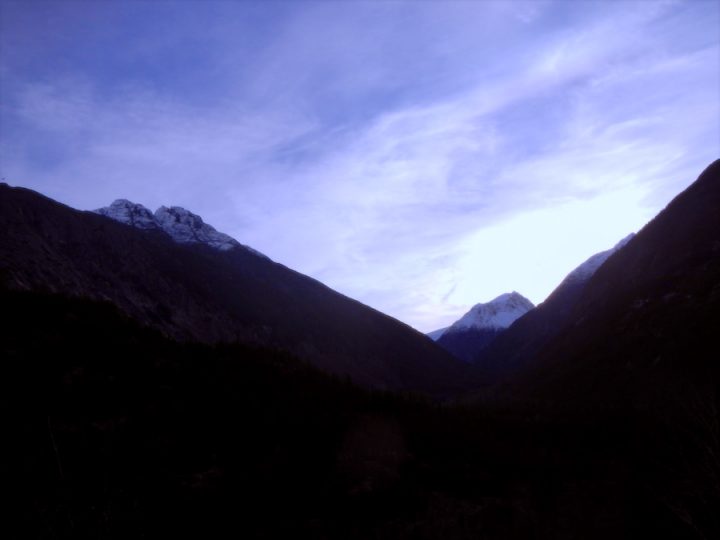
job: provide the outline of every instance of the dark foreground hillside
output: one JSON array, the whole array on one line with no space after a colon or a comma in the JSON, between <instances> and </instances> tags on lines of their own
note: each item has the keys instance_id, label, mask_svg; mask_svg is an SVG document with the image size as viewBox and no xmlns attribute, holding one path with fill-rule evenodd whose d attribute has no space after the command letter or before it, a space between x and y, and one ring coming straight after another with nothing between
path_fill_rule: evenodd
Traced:
<instances>
[{"instance_id":1,"label":"dark foreground hillside","mask_svg":"<svg viewBox=\"0 0 720 540\"><path fill-rule=\"evenodd\" d=\"M443 407L415 398L362 390L277 352L233 346L214 347L175 343L130 321L106 304L19 292L2 294L1 353L9 420L4 429L5 448L11 453L13 516L20 519L20 538L148 538L186 536L198 538L416 538L471 539L714 538L718 530L710 519L691 522L656 490L660 470L671 476L679 458L670 449L686 450L694 444L691 434L650 423L614 408L586 413L523 407L511 411L482 406L473 408ZM649 463L647 449L658 444L668 449L666 463Z\"/></svg>"}]
</instances>

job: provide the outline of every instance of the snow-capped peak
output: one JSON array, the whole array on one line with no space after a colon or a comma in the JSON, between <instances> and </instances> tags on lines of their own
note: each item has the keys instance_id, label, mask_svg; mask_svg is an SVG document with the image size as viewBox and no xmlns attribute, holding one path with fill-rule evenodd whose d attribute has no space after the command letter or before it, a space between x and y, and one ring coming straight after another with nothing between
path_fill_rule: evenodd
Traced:
<instances>
[{"instance_id":1,"label":"snow-capped peak","mask_svg":"<svg viewBox=\"0 0 720 540\"><path fill-rule=\"evenodd\" d=\"M223 251L240 246L238 242L227 234L221 233L203 221L201 217L183 208L174 206L169 208L162 206L155 213L154 217L159 226L178 243L202 243Z\"/></svg>"},{"instance_id":2,"label":"snow-capped peak","mask_svg":"<svg viewBox=\"0 0 720 540\"><path fill-rule=\"evenodd\" d=\"M604 262L614 253L626 245L635 235L633 232L616 244L613 248L596 254L592 256L570 273L566 277L560 285L560 287L567 284L575 282L583 282L589 280Z\"/></svg>"},{"instance_id":3,"label":"snow-capped peak","mask_svg":"<svg viewBox=\"0 0 720 540\"><path fill-rule=\"evenodd\" d=\"M174 206L169 208L162 206L156 210L154 214L144 206L124 199L118 199L108 207L95 210L96 213L106 216L116 221L141 229L158 229L163 231L178 243L201 243L222 251L238 248L243 248L265 258L264 255L248 247L241 244L228 235L220 232L210 225L204 222L201 217L183 208Z\"/></svg>"},{"instance_id":4,"label":"snow-capped peak","mask_svg":"<svg viewBox=\"0 0 720 540\"><path fill-rule=\"evenodd\" d=\"M514 291L499 296L488 303L480 303L474 306L462 317L445 332L464 331L471 329L493 329L498 330L507 328L516 320L534 307L533 303L518 293Z\"/></svg>"},{"instance_id":5,"label":"snow-capped peak","mask_svg":"<svg viewBox=\"0 0 720 540\"><path fill-rule=\"evenodd\" d=\"M102 208L95 211L97 213L108 217L116 221L141 229L153 229L160 228L152 212L141 204L134 203L125 199L117 199L108 207Z\"/></svg>"}]
</instances>

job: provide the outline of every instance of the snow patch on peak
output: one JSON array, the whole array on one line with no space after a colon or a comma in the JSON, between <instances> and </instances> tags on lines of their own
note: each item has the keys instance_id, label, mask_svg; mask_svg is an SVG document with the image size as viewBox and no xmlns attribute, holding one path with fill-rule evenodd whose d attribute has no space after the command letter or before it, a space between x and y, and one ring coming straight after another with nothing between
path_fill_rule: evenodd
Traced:
<instances>
[{"instance_id":1,"label":"snow patch on peak","mask_svg":"<svg viewBox=\"0 0 720 540\"><path fill-rule=\"evenodd\" d=\"M169 235L176 243L201 243L223 252L235 248L241 248L261 257L266 258L266 256L240 243L230 236L220 232L210 225L204 222L201 217L181 207L169 207L162 206L153 213L142 205L123 199L118 199L109 206L94 211L94 212L139 229L159 229Z\"/></svg>"},{"instance_id":2,"label":"snow patch on peak","mask_svg":"<svg viewBox=\"0 0 720 540\"><path fill-rule=\"evenodd\" d=\"M159 226L154 217L152 212L141 204L134 203L125 199L117 199L109 206L94 211L97 213L106 216L116 221L141 229L157 229Z\"/></svg>"},{"instance_id":3,"label":"snow patch on peak","mask_svg":"<svg viewBox=\"0 0 720 540\"><path fill-rule=\"evenodd\" d=\"M203 243L221 251L225 251L240 246L239 242L226 234L219 232L213 227L203 221L201 217L181 207L169 207L161 206L155 213L155 218L160 227L178 243Z\"/></svg>"},{"instance_id":4,"label":"snow patch on peak","mask_svg":"<svg viewBox=\"0 0 720 540\"><path fill-rule=\"evenodd\" d=\"M566 277L563 281L560 286L576 282L584 282L590 279L594 274L610 256L623 247L636 235L631 233L616 244L613 248L596 254L592 256L570 273Z\"/></svg>"},{"instance_id":5,"label":"snow patch on peak","mask_svg":"<svg viewBox=\"0 0 720 540\"><path fill-rule=\"evenodd\" d=\"M451 326L446 332L466 331L472 329L506 329L517 319L535 307L533 303L518 293L514 291L499 296L487 303L480 303L474 306L462 317Z\"/></svg>"}]
</instances>

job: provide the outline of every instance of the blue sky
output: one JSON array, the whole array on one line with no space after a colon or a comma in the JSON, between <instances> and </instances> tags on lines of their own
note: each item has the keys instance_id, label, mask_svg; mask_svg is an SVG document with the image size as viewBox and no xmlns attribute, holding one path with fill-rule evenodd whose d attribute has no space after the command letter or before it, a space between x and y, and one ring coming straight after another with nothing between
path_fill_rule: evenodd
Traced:
<instances>
[{"instance_id":1,"label":"blue sky","mask_svg":"<svg viewBox=\"0 0 720 540\"><path fill-rule=\"evenodd\" d=\"M514 289L538 303L580 262L640 228L720 154L720 3L713 1L421 1L317 2L52 0L0 1L0 172L9 184L29 187L79 209L94 209L124 197L149 207L179 204L203 216L206 221L277 260L426 332L449 324L474 304Z\"/></svg>"}]
</instances>

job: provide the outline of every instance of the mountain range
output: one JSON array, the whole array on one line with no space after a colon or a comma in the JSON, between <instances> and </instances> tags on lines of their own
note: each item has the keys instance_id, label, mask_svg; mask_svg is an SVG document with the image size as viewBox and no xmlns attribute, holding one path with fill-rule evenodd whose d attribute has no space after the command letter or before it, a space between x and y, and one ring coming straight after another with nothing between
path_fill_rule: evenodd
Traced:
<instances>
[{"instance_id":1,"label":"mountain range","mask_svg":"<svg viewBox=\"0 0 720 540\"><path fill-rule=\"evenodd\" d=\"M103 538L173 536L280 538L292 535L315 538L584 539L629 538L708 539L720 536L720 353L720 159L638 233L581 265L537 308L515 292L475 307L457 323L457 332L488 330L497 333L463 363L438 345L452 327L436 341L275 262L219 232L186 209L161 207L156 213L123 199L95 212L79 212L25 189L0 186L0 335L10 415L6 440L20 481L9 486L28 537Z\"/></svg>"}]
</instances>

